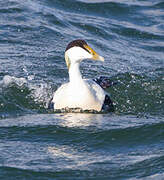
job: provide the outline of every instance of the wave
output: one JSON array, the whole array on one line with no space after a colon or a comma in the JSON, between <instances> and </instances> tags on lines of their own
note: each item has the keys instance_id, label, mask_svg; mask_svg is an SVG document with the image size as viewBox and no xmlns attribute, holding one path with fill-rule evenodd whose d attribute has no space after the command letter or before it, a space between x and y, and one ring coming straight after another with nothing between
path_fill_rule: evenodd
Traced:
<instances>
[{"instance_id":1,"label":"wave","mask_svg":"<svg viewBox=\"0 0 164 180\"><path fill-rule=\"evenodd\" d=\"M124 74L119 74L113 77L113 80L118 81L120 85L113 87L114 88L109 90L111 94L111 96L116 105L117 112L120 113L130 113L134 114L147 113L154 114L159 113L163 114L164 112L162 106L163 108L163 80L162 76L154 77L154 78L146 76L147 75L141 75L130 73L122 73ZM156 72L161 74L161 70L159 69L159 73L158 70Z\"/></svg>"},{"instance_id":2,"label":"wave","mask_svg":"<svg viewBox=\"0 0 164 180\"><path fill-rule=\"evenodd\" d=\"M44 178L49 179L54 179L55 177L61 179L67 179L68 177L72 179L79 179L98 178L117 179L121 179L123 178L128 179L132 178L132 180L137 179L162 179L163 177L163 156L159 157L153 157L147 160L141 162L135 163L132 165L126 165L119 167L121 168L115 167L111 167L111 162L106 162L89 164L88 163L87 168L83 167L79 168L77 167L73 169L67 168L55 168L55 165L58 166L58 164L53 163L54 167L50 170L47 170L47 171L40 169L33 170L29 169L25 169L21 167L12 167L4 166L0 167L0 173L1 171L0 177L7 177L11 175L12 176L17 177L17 179L29 178L34 179L34 178L38 179L42 179ZM71 166L71 163L68 165ZM150 171L151 168L151 173Z\"/></svg>"},{"instance_id":3,"label":"wave","mask_svg":"<svg viewBox=\"0 0 164 180\"><path fill-rule=\"evenodd\" d=\"M24 78L19 78L12 76L6 75L0 83L1 86L0 91L0 111L1 117L7 117L11 114L21 114L24 112L33 113L39 111L41 112L45 110L48 105L50 99L52 95L53 87L45 83L35 84L29 82Z\"/></svg>"},{"instance_id":4,"label":"wave","mask_svg":"<svg viewBox=\"0 0 164 180\"><path fill-rule=\"evenodd\" d=\"M1 164L0 171L0 177L10 173L21 174L22 177L28 174L32 177L43 175L44 177L48 177L52 175L59 175L63 177L67 173L74 177L78 172L80 176L86 176L91 174L95 177L104 175L104 176L112 178L126 177L145 177L157 174L163 171L163 165L164 161L163 150L164 126L164 122L158 122L160 123L142 125L134 127L104 130L102 129L87 129L64 127L57 125L45 125L41 126L39 125L35 126L23 127L21 122L20 124L22 127L15 126L9 127L0 127L1 141L5 142L2 147L2 150L5 149L4 154L9 152L15 154L15 149L11 147L14 145L22 159L18 159L15 157L9 156L5 163ZM39 153L44 152L44 156L38 155L35 154L38 149ZM45 163L49 165L45 167ZM9 162L14 162L13 164Z\"/></svg>"},{"instance_id":5,"label":"wave","mask_svg":"<svg viewBox=\"0 0 164 180\"><path fill-rule=\"evenodd\" d=\"M91 178L104 179L144 179L163 178L164 164L163 148L164 144L164 108L163 100L164 95L163 74L163 42L164 38L163 31L163 10L164 4L163 0L149 1L127 0L123 2L119 0L46 0L39 1L35 0L21 1L17 0L0 2L0 22L1 26L0 47L0 135L1 139L0 144L1 153L0 164L0 180L12 176L21 179L52 179L56 178L63 179L86 179ZM116 82L116 86L111 86L107 90L110 94L115 106L115 112L111 114L102 114L83 112L69 114L70 110L58 112L48 111L48 103L57 87L68 77L67 69L64 60L64 50L69 41L78 38L84 39L105 58L105 63L100 65L85 61L81 69L86 78L94 78L100 74L104 76L109 76L112 82Z\"/></svg>"},{"instance_id":6,"label":"wave","mask_svg":"<svg viewBox=\"0 0 164 180\"><path fill-rule=\"evenodd\" d=\"M22 126L19 120L17 125L11 123L7 126L2 124L0 128L1 136L1 140L9 141L30 142L40 142L44 143L45 142L54 143L59 145L63 143L66 145L72 145L76 147L81 146L83 141L83 145L87 148L97 148L106 150L112 152L115 148L119 150L123 147L129 149L130 146L136 147L141 146L145 146L149 144L153 145L154 147L158 146L158 148L163 146L164 130L164 122L160 121L159 119L157 123L153 123L142 125L133 125L133 127L123 127L124 124L120 123L120 127L114 127L111 129L110 123L109 129L105 129L103 125L101 129L97 124L89 125L86 127L82 126L78 126L72 127L67 126L67 119L64 123L56 121L57 122L51 125L47 125L46 122L40 124L38 119L38 122L27 120L29 121L22 122ZM53 118L51 116L50 122L48 120L47 123L48 123L53 122ZM107 122L103 124L107 126ZM21 133L21 136L18 135Z\"/></svg>"},{"instance_id":7,"label":"wave","mask_svg":"<svg viewBox=\"0 0 164 180\"><path fill-rule=\"evenodd\" d=\"M126 73L122 73L124 74L119 74L110 78L118 84L113 87L110 87L108 90L115 105L116 113L120 114L133 114L137 115L144 114L159 114L164 115L163 108L163 83L162 76L159 75L158 77L150 78L141 75ZM10 114L30 112L44 112L48 111L48 104L53 95L56 88L56 86L49 84L45 82L38 84L31 82L24 78L17 78L13 76L6 75L0 83L1 87L0 92L0 111L1 117L10 115Z\"/></svg>"},{"instance_id":8,"label":"wave","mask_svg":"<svg viewBox=\"0 0 164 180\"><path fill-rule=\"evenodd\" d=\"M108 89L115 104L116 113L121 114L164 114L163 109L163 82L162 75L157 74L163 72L163 68L156 69L162 65L163 39L163 27L161 22L163 2L159 1L155 2L150 2L128 1L122 2L109 0L99 1L100 0L92 1L79 0L75 1L60 0L52 1L48 0L40 2L31 0L24 2L15 0L10 2L7 7L5 1L0 9L0 14L4 14L2 30L4 34L0 40L4 51L1 52L2 66L2 77L0 93L0 117L6 117L11 114L24 113L28 112L31 113L41 111L47 111L47 104L56 88L57 83L52 80L62 82L67 72L64 61L58 60L63 58L63 54L66 44L73 38L85 38L89 40L104 54L106 61L105 67L99 67L92 65L91 69L88 73L88 63L86 66L86 71L83 69L86 75L92 77L98 73L105 74L117 72L110 79L119 82L117 86ZM36 74L40 79L44 79L41 83L28 81L29 74ZM147 76L147 68L153 69L155 77ZM153 19L149 18L153 10L155 10ZM14 22L9 18L14 14ZM24 67L27 67L27 72L23 71ZM14 76L4 76L11 73ZM23 62L23 65L19 65L19 61ZM27 77L27 79L15 77ZM21 70L15 71L16 67ZM51 81L55 84L47 83Z\"/></svg>"}]
</instances>

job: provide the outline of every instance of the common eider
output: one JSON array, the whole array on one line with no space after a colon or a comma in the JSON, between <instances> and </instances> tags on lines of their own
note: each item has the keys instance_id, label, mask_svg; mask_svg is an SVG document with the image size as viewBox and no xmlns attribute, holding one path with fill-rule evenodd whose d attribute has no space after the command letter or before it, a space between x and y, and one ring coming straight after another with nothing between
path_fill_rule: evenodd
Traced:
<instances>
[{"instance_id":1,"label":"common eider","mask_svg":"<svg viewBox=\"0 0 164 180\"><path fill-rule=\"evenodd\" d=\"M102 77L94 80L83 79L79 68L81 60L88 59L99 61L104 61L104 58L96 53L84 40L79 39L71 42L70 42L66 48L65 53L65 59L69 74L69 82L62 85L56 90L51 101L51 105L50 106L55 110L67 109L71 109L78 108L85 111L86 110L92 110L100 112L100 111L104 110L113 111L113 104L107 92L105 92L103 86L104 82L107 83L105 87L109 85L108 80Z\"/></svg>"}]
</instances>

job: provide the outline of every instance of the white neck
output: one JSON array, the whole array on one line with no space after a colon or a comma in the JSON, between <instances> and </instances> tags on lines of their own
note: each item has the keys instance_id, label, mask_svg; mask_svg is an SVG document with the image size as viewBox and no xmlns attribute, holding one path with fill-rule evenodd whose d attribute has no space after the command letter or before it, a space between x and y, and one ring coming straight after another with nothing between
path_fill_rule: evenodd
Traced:
<instances>
[{"instance_id":1,"label":"white neck","mask_svg":"<svg viewBox=\"0 0 164 180\"><path fill-rule=\"evenodd\" d=\"M78 62L71 64L69 70L69 77L70 83L73 83L74 85L78 85L79 83L83 81L82 78L79 67L80 65L80 63Z\"/></svg>"},{"instance_id":2,"label":"white neck","mask_svg":"<svg viewBox=\"0 0 164 180\"><path fill-rule=\"evenodd\" d=\"M93 57L92 56L92 55L82 48L80 47L76 47L76 46L69 49L65 52L65 58L67 65L69 69L69 76L70 82L73 86L73 84L78 86L80 84L84 84L84 82L81 75L79 68L80 64L81 61L88 58L88 59Z\"/></svg>"}]
</instances>

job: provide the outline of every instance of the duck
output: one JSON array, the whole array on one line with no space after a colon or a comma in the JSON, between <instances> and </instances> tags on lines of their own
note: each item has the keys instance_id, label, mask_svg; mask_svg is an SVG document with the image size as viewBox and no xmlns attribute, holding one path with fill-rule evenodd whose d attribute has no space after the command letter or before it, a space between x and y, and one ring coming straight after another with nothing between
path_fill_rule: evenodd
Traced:
<instances>
[{"instance_id":1,"label":"duck","mask_svg":"<svg viewBox=\"0 0 164 180\"><path fill-rule=\"evenodd\" d=\"M63 84L54 92L53 97L50 102L49 107L53 109L54 111L58 110L67 109L80 109L84 111L86 110L91 111L95 111L99 112L105 110L109 111L113 111L114 108L112 100L111 100L109 95L105 90L106 87L109 87L110 81L105 77L101 77L93 80L91 79L83 79L80 70L80 65L81 61L88 59L88 60L99 61L103 62L104 58L97 53L87 44L85 40L81 39L77 39L72 41L67 45L67 46L65 50L65 60L68 70L69 78L69 82ZM103 86L105 83L105 87Z\"/></svg>"}]
</instances>

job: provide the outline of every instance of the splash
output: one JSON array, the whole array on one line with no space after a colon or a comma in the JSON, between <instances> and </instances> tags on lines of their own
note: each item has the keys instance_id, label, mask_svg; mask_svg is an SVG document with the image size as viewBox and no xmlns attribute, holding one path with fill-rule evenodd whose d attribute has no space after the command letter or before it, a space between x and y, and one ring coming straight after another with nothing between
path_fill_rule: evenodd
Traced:
<instances>
[{"instance_id":1,"label":"splash","mask_svg":"<svg viewBox=\"0 0 164 180\"><path fill-rule=\"evenodd\" d=\"M45 111L47 108L49 100L50 100L54 90L54 87L47 83L33 83L24 78L19 78L12 76L7 75L3 77L3 78L0 82L0 113L1 117L5 117L9 114L19 114L25 112L30 112Z\"/></svg>"},{"instance_id":2,"label":"splash","mask_svg":"<svg viewBox=\"0 0 164 180\"><path fill-rule=\"evenodd\" d=\"M164 86L163 85L163 81L162 77L157 77L151 78L153 77L148 77L145 75L141 75L129 73L121 73L123 74L119 74L112 79L119 82L117 86L115 86L109 90L113 100L115 104L116 110L119 114L135 114L139 115L144 114L164 114L163 107L163 95L164 91L163 90Z\"/></svg>"},{"instance_id":3,"label":"splash","mask_svg":"<svg viewBox=\"0 0 164 180\"><path fill-rule=\"evenodd\" d=\"M2 86L8 87L15 84L20 87L21 87L26 84L27 84L27 80L24 78L19 78L7 75L6 75L0 83Z\"/></svg>"}]
</instances>

